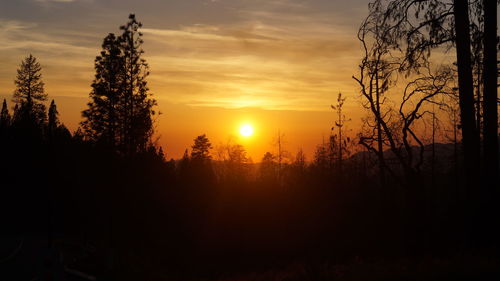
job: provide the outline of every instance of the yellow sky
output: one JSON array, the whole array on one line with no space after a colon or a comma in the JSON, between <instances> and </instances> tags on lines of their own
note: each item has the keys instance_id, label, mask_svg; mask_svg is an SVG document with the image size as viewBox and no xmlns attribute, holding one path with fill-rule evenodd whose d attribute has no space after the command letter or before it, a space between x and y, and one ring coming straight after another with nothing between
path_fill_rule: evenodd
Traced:
<instances>
[{"instance_id":1,"label":"yellow sky","mask_svg":"<svg viewBox=\"0 0 500 281\"><path fill-rule=\"evenodd\" d=\"M243 122L253 123L256 135L245 140L233 139L244 144L254 161L259 161L265 151L273 151L273 141L280 130L285 136L287 149L294 154L300 146L311 158L314 147L327 137L336 117L330 108L340 90L347 98L345 112L353 120L349 125L355 132L362 116L356 85L351 77L356 72L361 53L356 37L356 31L367 10L367 2L278 0L264 1L152 1L145 1L140 5L131 1L72 0L63 1L20 0L16 5L8 3L0 13L0 96L9 98L14 88L15 71L22 59L31 52L42 63L46 92L57 101L62 121L72 130L76 129L87 99L94 73L93 62L100 49L102 39L110 32L119 32L118 26L126 22L128 13L134 11L144 24L144 57L152 69L148 82L163 114L158 118L157 131L160 143L170 157L179 158L197 135L206 133L214 145L227 142Z\"/></svg>"}]
</instances>

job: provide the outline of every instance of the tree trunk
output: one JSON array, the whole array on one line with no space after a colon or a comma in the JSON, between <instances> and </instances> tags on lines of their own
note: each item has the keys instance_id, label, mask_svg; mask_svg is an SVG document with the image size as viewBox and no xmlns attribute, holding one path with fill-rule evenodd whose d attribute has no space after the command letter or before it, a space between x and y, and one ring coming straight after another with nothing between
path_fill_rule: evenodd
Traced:
<instances>
[{"instance_id":1,"label":"tree trunk","mask_svg":"<svg viewBox=\"0 0 500 281\"><path fill-rule=\"evenodd\" d=\"M482 194L485 201L483 202L487 209L483 215L485 224L492 224L485 218L491 218L496 215L493 209L497 201L496 195L498 195L498 169L499 171L498 156L499 152L498 145L498 122L497 99L497 50L496 46L497 34L497 10L496 1L488 0L483 0L484 18L484 62L483 66L484 88L484 103L483 107L484 117L484 125L483 129L484 143L484 154L485 184ZM487 232L493 234L496 232L491 230ZM495 230L498 227L494 226Z\"/></svg>"},{"instance_id":2,"label":"tree trunk","mask_svg":"<svg viewBox=\"0 0 500 281\"><path fill-rule=\"evenodd\" d=\"M466 233L475 229L472 225L476 216L477 210L477 190L475 190L476 181L480 178L478 177L479 169L479 143L480 145L479 136L475 122L475 115L473 85L472 77L471 60L469 19L468 10L468 0L454 0L455 28L456 38L455 38L457 57L458 78L459 88L459 98L460 114L462 130L462 141L464 157L464 163L465 185L467 197L467 201L463 203L467 204ZM466 234L469 243L471 238L471 233Z\"/></svg>"},{"instance_id":3,"label":"tree trunk","mask_svg":"<svg viewBox=\"0 0 500 281\"><path fill-rule=\"evenodd\" d=\"M377 113L376 117L377 135L377 146L379 165L379 171L380 183L381 187L385 187L385 176L384 157L383 146L382 133L381 118L380 101L379 76L378 66L374 74L376 75L375 80L376 107Z\"/></svg>"}]
</instances>

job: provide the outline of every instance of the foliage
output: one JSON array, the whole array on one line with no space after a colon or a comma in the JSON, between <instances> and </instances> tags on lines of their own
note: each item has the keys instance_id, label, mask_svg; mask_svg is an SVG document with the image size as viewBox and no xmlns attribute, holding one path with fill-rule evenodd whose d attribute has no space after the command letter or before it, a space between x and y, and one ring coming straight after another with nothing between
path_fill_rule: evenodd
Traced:
<instances>
[{"instance_id":1,"label":"foliage","mask_svg":"<svg viewBox=\"0 0 500 281\"><path fill-rule=\"evenodd\" d=\"M23 122L33 122L37 124L43 124L46 120L46 109L43 102L47 100L47 95L44 90L44 82L42 81L41 66L40 64L34 56L30 54L22 61L17 73L16 79L14 81L16 88L13 95L13 101L18 107L18 117L22 118ZM14 120L18 122L22 120Z\"/></svg>"},{"instance_id":2,"label":"foliage","mask_svg":"<svg viewBox=\"0 0 500 281\"><path fill-rule=\"evenodd\" d=\"M95 64L96 75L92 86L93 90L90 94L91 101L87 104L89 108L82 112L84 119L81 124L88 138L97 143L102 143L123 154L130 155L147 151L148 147L152 145L151 139L154 132L153 121L154 112L153 107L158 103L150 96L146 78L149 74L149 66L142 57L143 51L141 47L143 43L142 34L139 30L143 25L135 19L135 15L131 14L126 25L120 27L122 33L119 37L111 33L104 39L100 56L96 57Z\"/></svg>"}]
</instances>

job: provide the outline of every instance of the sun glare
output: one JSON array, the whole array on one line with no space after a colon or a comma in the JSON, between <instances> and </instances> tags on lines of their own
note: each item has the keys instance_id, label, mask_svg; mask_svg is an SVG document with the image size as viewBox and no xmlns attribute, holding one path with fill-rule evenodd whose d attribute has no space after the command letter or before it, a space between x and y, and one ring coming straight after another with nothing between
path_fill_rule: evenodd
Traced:
<instances>
[{"instance_id":1,"label":"sun glare","mask_svg":"<svg viewBox=\"0 0 500 281\"><path fill-rule=\"evenodd\" d=\"M244 137L248 137L252 136L254 131L252 126L248 124L245 124L240 127L240 134Z\"/></svg>"}]
</instances>

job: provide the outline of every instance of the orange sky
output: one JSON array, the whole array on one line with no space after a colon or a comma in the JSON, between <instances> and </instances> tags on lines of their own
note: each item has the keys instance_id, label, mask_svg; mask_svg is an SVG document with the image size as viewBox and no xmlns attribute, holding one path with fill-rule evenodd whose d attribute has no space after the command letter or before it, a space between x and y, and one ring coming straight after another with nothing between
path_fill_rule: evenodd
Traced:
<instances>
[{"instance_id":1,"label":"orange sky","mask_svg":"<svg viewBox=\"0 0 500 281\"><path fill-rule=\"evenodd\" d=\"M149 86L159 104L159 110L163 113L158 120L157 133L168 157L179 158L197 135L206 133L214 145L226 142L231 137L245 146L254 161L259 161L265 151L273 151L273 141L280 130L285 136L287 149L294 154L301 146L310 159L315 146L327 138L336 117L330 107L340 90L347 98L345 113L353 120L349 125L353 133L357 130L362 114L356 86L351 77L356 72L361 53L355 32L367 11L366 1L276 0L262 1L230 0L139 1L63 0L21 0L5 4L0 13L0 95L10 101L16 69L23 58L30 53L36 56L42 65L46 91L57 102L62 121L72 130L77 129L81 111L85 106L93 77L93 60L100 50L102 39L110 32L119 32L118 26L126 22L128 13L136 12L137 18L144 23L144 57L150 65ZM256 135L245 140L237 138L238 127L245 122L253 124Z\"/></svg>"}]
</instances>

